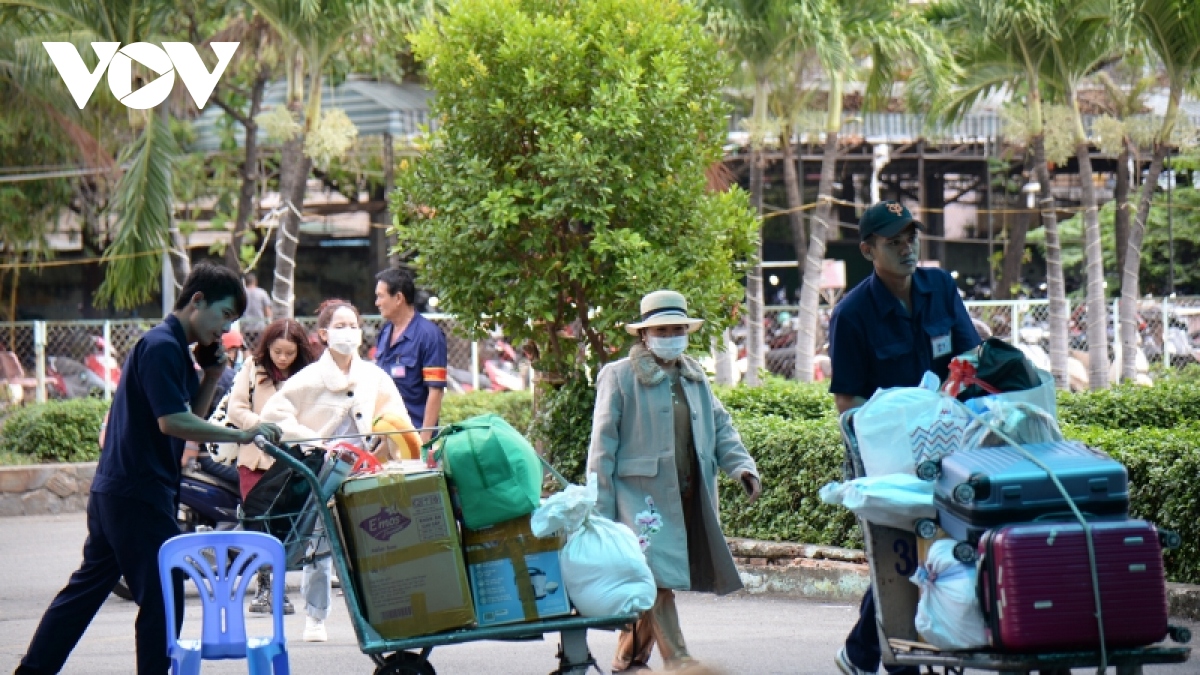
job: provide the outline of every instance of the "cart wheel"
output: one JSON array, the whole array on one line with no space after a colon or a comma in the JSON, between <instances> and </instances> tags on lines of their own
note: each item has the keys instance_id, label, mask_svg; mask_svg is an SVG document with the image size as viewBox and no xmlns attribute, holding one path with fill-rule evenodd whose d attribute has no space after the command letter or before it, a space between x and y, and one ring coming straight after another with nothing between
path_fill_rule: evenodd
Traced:
<instances>
[{"instance_id":1,"label":"cart wheel","mask_svg":"<svg viewBox=\"0 0 1200 675\"><path fill-rule=\"evenodd\" d=\"M953 490L953 498L958 502L965 505L969 504L975 500L975 488L971 485L967 483L963 483L956 486Z\"/></svg>"},{"instance_id":2,"label":"cart wheel","mask_svg":"<svg viewBox=\"0 0 1200 675\"><path fill-rule=\"evenodd\" d=\"M390 656L383 665L376 669L374 675L436 675L435 669L427 659L419 654L401 651Z\"/></svg>"},{"instance_id":3,"label":"cart wheel","mask_svg":"<svg viewBox=\"0 0 1200 675\"><path fill-rule=\"evenodd\" d=\"M1182 544L1181 536L1175 532L1167 530L1159 530L1158 533L1161 547L1168 550L1174 550L1179 548Z\"/></svg>"},{"instance_id":4,"label":"cart wheel","mask_svg":"<svg viewBox=\"0 0 1200 675\"><path fill-rule=\"evenodd\" d=\"M927 460L921 462L916 468L916 473L917 477L925 481L930 482L937 480L941 474L940 463L935 461Z\"/></svg>"},{"instance_id":5,"label":"cart wheel","mask_svg":"<svg viewBox=\"0 0 1200 675\"><path fill-rule=\"evenodd\" d=\"M936 522L927 518L923 518L916 521L915 526L915 532L917 536L923 539L933 539L937 534L938 526Z\"/></svg>"},{"instance_id":6,"label":"cart wheel","mask_svg":"<svg viewBox=\"0 0 1200 675\"><path fill-rule=\"evenodd\" d=\"M965 542L958 542L953 549L953 557L960 562L965 563L973 563L976 559L976 548Z\"/></svg>"},{"instance_id":7,"label":"cart wheel","mask_svg":"<svg viewBox=\"0 0 1200 675\"><path fill-rule=\"evenodd\" d=\"M1189 643L1192 637L1191 630L1186 627L1180 626L1169 626L1168 630L1168 634L1171 640L1177 643L1184 644Z\"/></svg>"}]
</instances>

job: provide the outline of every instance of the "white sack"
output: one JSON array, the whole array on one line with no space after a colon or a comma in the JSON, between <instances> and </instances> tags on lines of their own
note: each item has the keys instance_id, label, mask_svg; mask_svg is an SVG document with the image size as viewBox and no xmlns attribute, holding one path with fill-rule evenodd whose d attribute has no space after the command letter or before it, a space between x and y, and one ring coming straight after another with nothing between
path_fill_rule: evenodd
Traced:
<instances>
[{"instance_id":1,"label":"white sack","mask_svg":"<svg viewBox=\"0 0 1200 675\"><path fill-rule=\"evenodd\" d=\"M923 518L935 519L936 513L933 503L933 483L904 473L861 478L845 483L832 482L820 489L819 496L824 503L839 504L849 509L861 518L876 524L912 531L916 520Z\"/></svg>"},{"instance_id":2,"label":"white sack","mask_svg":"<svg viewBox=\"0 0 1200 675\"><path fill-rule=\"evenodd\" d=\"M600 617L647 611L653 606L657 593L655 581L636 536L628 527L597 515L593 510L597 498L596 475L591 473L586 486L570 486L564 491L551 496L531 516L531 529L535 536L544 537L565 529L569 539L559 554L563 580L572 603L583 617Z\"/></svg>"},{"instance_id":3,"label":"white sack","mask_svg":"<svg viewBox=\"0 0 1200 675\"><path fill-rule=\"evenodd\" d=\"M915 624L918 633L929 643L942 649L953 650L977 648L988 645L986 625L976 593L977 572L973 565L959 562L953 557L953 550L957 542L953 540L939 540L932 544L926 562L909 580L921 589Z\"/></svg>"}]
</instances>

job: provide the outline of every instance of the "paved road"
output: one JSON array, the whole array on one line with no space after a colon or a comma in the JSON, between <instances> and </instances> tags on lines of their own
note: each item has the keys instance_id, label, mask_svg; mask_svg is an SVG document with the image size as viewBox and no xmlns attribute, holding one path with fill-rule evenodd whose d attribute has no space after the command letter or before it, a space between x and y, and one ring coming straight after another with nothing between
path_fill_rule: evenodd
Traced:
<instances>
[{"instance_id":1,"label":"paved road","mask_svg":"<svg viewBox=\"0 0 1200 675\"><path fill-rule=\"evenodd\" d=\"M680 600L682 623L694 656L730 674L836 674L830 660L857 615L852 606L759 597L716 598L712 596L683 594ZM78 563L86 530L82 513L61 516L0 518L0 568L3 572L0 599L0 675L13 671L45 607ZM126 675L134 672L132 627L137 606L112 597L98 615L63 671L67 675ZM434 651L431 661L441 674L466 673L485 675L547 673L555 667L556 639L539 642L517 643L472 643ZM287 618L286 626L293 674L371 675L372 663L359 652L344 606L336 601L328 624L331 641L319 645L299 641L304 619L298 614ZM615 645L614 633L592 632L589 643L605 671ZM1149 669L1148 675L1193 675L1200 671L1199 654L1187 664ZM246 673L244 662L206 662L203 672L210 675ZM268 619L250 619L251 632L269 633ZM1200 625L1191 625L1200 637Z\"/></svg>"}]
</instances>

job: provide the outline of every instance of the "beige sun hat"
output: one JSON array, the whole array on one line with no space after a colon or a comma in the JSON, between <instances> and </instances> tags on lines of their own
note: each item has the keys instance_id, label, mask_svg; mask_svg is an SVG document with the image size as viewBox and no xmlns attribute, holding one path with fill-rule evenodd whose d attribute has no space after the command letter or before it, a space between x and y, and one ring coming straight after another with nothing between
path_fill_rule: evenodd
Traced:
<instances>
[{"instance_id":1,"label":"beige sun hat","mask_svg":"<svg viewBox=\"0 0 1200 675\"><path fill-rule=\"evenodd\" d=\"M627 332L634 335L641 329L657 326L676 325L683 325L687 327L688 333L696 332L705 321L687 316L687 302L683 295L677 292L669 290L659 290L645 295L640 301L641 321L636 323L631 323L626 325Z\"/></svg>"}]
</instances>

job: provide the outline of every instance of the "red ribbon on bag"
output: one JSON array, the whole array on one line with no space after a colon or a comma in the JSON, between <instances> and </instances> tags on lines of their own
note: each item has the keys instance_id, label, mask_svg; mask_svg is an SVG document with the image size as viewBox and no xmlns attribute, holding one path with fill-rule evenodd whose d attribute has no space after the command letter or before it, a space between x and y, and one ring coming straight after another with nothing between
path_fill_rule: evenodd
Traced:
<instances>
[{"instance_id":1,"label":"red ribbon on bag","mask_svg":"<svg viewBox=\"0 0 1200 675\"><path fill-rule=\"evenodd\" d=\"M968 360L960 358L953 358L949 365L949 376L942 390L951 396L956 397L965 389L973 384L978 386L985 391L991 394L997 394L1002 393L990 384L978 378L976 366Z\"/></svg>"},{"instance_id":2,"label":"red ribbon on bag","mask_svg":"<svg viewBox=\"0 0 1200 675\"><path fill-rule=\"evenodd\" d=\"M382 470L382 465L376 457L365 450L353 444L342 441L334 445L332 449L335 452L343 452L348 453L354 456L355 460L350 472L351 474L366 473L373 473Z\"/></svg>"}]
</instances>

